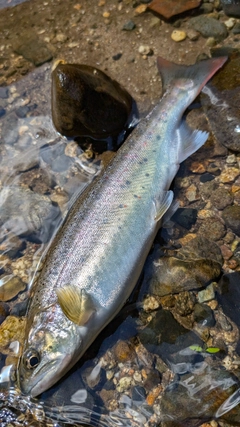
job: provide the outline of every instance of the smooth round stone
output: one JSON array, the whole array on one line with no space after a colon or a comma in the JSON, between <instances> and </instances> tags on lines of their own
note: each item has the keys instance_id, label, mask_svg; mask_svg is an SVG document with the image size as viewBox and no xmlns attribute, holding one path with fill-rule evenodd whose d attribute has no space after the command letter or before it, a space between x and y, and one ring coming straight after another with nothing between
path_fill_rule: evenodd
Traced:
<instances>
[{"instance_id":1,"label":"smooth round stone","mask_svg":"<svg viewBox=\"0 0 240 427\"><path fill-rule=\"evenodd\" d=\"M187 35L185 31L178 30L174 30L171 35L171 39L176 42L178 42L182 41L186 39Z\"/></svg>"},{"instance_id":2,"label":"smooth round stone","mask_svg":"<svg viewBox=\"0 0 240 427\"><path fill-rule=\"evenodd\" d=\"M60 62L52 73L52 116L54 125L58 132L68 137L75 136L88 136L98 139L106 138L110 136L118 135L128 123L132 110L133 100L126 90L116 81L97 68L81 64L65 64Z\"/></svg>"}]
</instances>

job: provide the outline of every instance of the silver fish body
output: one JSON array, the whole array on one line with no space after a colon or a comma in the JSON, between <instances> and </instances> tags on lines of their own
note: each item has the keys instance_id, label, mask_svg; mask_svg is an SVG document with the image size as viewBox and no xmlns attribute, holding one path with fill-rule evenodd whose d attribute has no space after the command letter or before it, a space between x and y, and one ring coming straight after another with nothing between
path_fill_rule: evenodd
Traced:
<instances>
[{"instance_id":1,"label":"silver fish body","mask_svg":"<svg viewBox=\"0 0 240 427\"><path fill-rule=\"evenodd\" d=\"M158 105L152 111L135 129L106 169L75 202L63 225L55 237L44 263L42 271L32 289L32 296L29 308L25 343L18 371L20 386L24 393L37 396L58 381L79 359L99 333L121 308L129 296L137 281L150 248L161 223L161 219L172 203L173 195L169 188L181 162L198 149L207 140L207 132L193 131L182 121L182 116L188 105L192 102L208 79L222 66L226 58L213 59L188 67L175 65L159 57L158 64L163 82L164 94ZM75 312L79 309L79 319L75 320L75 313L71 316L72 307ZM69 299L67 309L63 310L65 296Z\"/></svg>"}]
</instances>

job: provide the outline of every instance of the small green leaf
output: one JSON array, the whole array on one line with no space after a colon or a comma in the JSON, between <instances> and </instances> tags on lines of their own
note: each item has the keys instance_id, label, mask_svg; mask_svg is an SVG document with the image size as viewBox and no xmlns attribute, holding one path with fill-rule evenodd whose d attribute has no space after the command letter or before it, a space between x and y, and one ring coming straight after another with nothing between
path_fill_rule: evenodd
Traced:
<instances>
[{"instance_id":1,"label":"small green leaf","mask_svg":"<svg viewBox=\"0 0 240 427\"><path fill-rule=\"evenodd\" d=\"M203 348L197 345L191 345L189 348L194 351L198 352L202 352L203 350Z\"/></svg>"},{"instance_id":2,"label":"small green leaf","mask_svg":"<svg viewBox=\"0 0 240 427\"><path fill-rule=\"evenodd\" d=\"M214 347L208 347L207 349L206 347L206 352L211 353L209 354L213 354L216 353L220 351L220 348Z\"/></svg>"}]
</instances>

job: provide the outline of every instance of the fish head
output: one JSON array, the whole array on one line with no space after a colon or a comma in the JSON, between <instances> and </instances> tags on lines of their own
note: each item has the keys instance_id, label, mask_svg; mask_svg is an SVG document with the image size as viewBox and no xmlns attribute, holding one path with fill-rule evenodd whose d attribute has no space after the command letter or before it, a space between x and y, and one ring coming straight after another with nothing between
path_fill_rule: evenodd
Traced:
<instances>
[{"instance_id":1,"label":"fish head","mask_svg":"<svg viewBox=\"0 0 240 427\"><path fill-rule=\"evenodd\" d=\"M56 314L57 308L51 307L43 312L35 314L26 336L22 354L18 368L18 377L19 385L23 393L33 397L37 396L48 389L60 379L73 365L77 361L76 356L81 350L82 344L82 340L79 334L79 327L62 316L62 312Z\"/></svg>"}]
</instances>

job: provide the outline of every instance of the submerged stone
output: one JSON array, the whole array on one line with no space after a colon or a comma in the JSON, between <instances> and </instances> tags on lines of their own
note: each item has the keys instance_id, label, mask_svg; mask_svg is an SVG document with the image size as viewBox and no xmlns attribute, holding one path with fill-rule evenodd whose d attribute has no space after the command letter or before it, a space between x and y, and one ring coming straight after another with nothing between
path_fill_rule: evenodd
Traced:
<instances>
[{"instance_id":1,"label":"submerged stone","mask_svg":"<svg viewBox=\"0 0 240 427\"><path fill-rule=\"evenodd\" d=\"M120 133L127 124L131 114L133 102L132 98L124 88L119 83L112 79L99 69L87 65L79 64L67 64L59 63L52 73L52 118L57 131L66 136L89 136L92 138L106 138Z\"/></svg>"},{"instance_id":2,"label":"submerged stone","mask_svg":"<svg viewBox=\"0 0 240 427\"><path fill-rule=\"evenodd\" d=\"M0 214L0 224L16 235L35 239L40 242L47 242L52 234L55 222L60 216L60 211L59 207L53 205L49 197L35 193L29 189L16 186L12 186L10 187L6 187L1 190L1 198L2 202Z\"/></svg>"},{"instance_id":3,"label":"submerged stone","mask_svg":"<svg viewBox=\"0 0 240 427\"><path fill-rule=\"evenodd\" d=\"M240 18L240 0L221 0L221 3L224 13L229 16L233 16L239 18Z\"/></svg>"},{"instance_id":4,"label":"submerged stone","mask_svg":"<svg viewBox=\"0 0 240 427\"><path fill-rule=\"evenodd\" d=\"M188 426L192 425L200 426L204 420L210 420L215 417L216 413L228 398L235 392L238 387L238 381L236 377L230 373L222 369L215 369L203 362L201 370L198 363L198 370L194 371L194 365L192 372L181 375L179 379L168 386L165 390L161 399L160 409L162 414L164 414L164 419L177 423L171 425ZM190 422L191 418L193 423Z\"/></svg>"},{"instance_id":5,"label":"submerged stone","mask_svg":"<svg viewBox=\"0 0 240 427\"><path fill-rule=\"evenodd\" d=\"M147 287L149 293L154 295L163 296L173 293L194 289L199 289L205 286L210 282L215 280L220 276L223 259L220 248L214 242L202 237L198 237L193 239L182 248L174 252L174 254L161 256L156 248L153 253L149 258L144 271L144 281L143 286Z\"/></svg>"},{"instance_id":6,"label":"submerged stone","mask_svg":"<svg viewBox=\"0 0 240 427\"><path fill-rule=\"evenodd\" d=\"M29 61L33 63L37 66L39 66L47 62L52 60L53 56L52 52L49 49L46 43L40 40L36 35L27 33L23 33L20 37L13 42L13 48L15 52L22 56Z\"/></svg>"},{"instance_id":7,"label":"submerged stone","mask_svg":"<svg viewBox=\"0 0 240 427\"><path fill-rule=\"evenodd\" d=\"M12 275L8 275L3 277L0 279L0 301L8 301L12 299L16 296L17 296L19 292L23 291L26 287L27 286L19 277Z\"/></svg>"},{"instance_id":8,"label":"submerged stone","mask_svg":"<svg viewBox=\"0 0 240 427\"><path fill-rule=\"evenodd\" d=\"M226 207L223 211L222 216L227 226L228 227L238 236L240 236L240 206L236 205Z\"/></svg>"},{"instance_id":9,"label":"submerged stone","mask_svg":"<svg viewBox=\"0 0 240 427\"><path fill-rule=\"evenodd\" d=\"M189 22L189 26L195 30L202 34L202 36L206 38L213 37L214 37L215 40L220 41L226 38L228 34L226 26L221 22L213 18L210 18L203 15L201 15L190 19Z\"/></svg>"}]
</instances>

